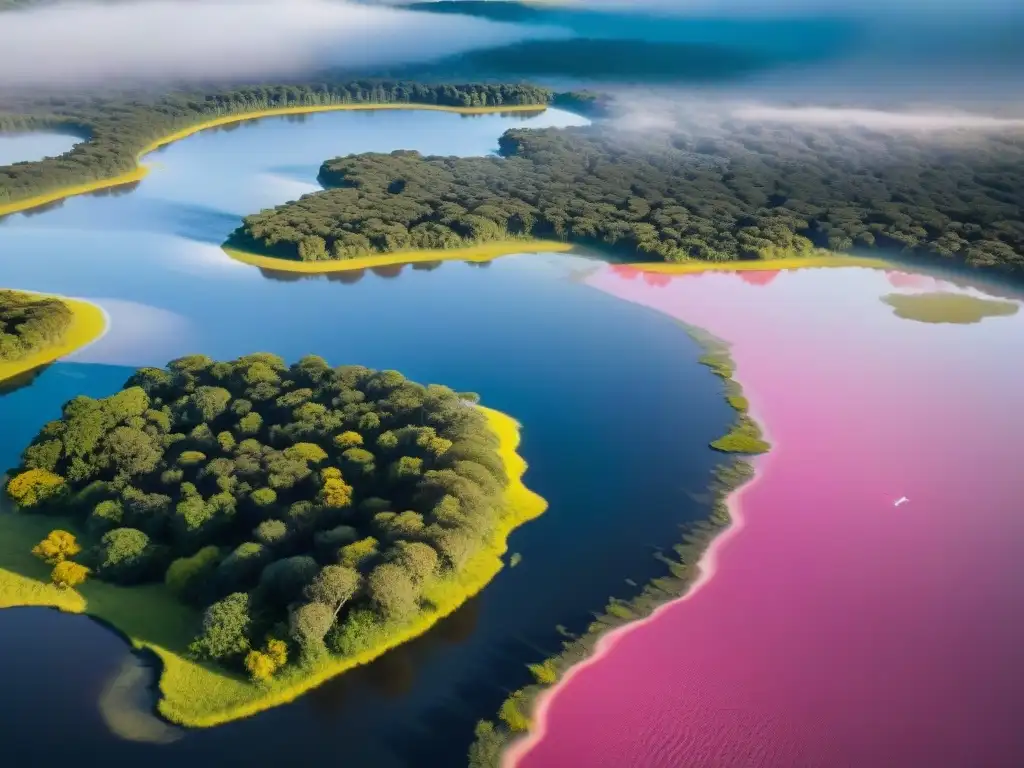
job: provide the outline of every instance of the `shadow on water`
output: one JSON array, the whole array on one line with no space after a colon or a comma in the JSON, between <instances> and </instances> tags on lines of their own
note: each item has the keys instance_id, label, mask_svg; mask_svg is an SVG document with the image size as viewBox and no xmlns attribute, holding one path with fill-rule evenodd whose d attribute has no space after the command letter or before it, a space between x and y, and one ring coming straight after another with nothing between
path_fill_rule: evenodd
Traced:
<instances>
[{"instance_id":1,"label":"shadow on water","mask_svg":"<svg viewBox=\"0 0 1024 768\"><path fill-rule=\"evenodd\" d=\"M109 197L116 197L129 194L139 188L141 181L134 181L89 191L84 195L98 198Z\"/></svg>"},{"instance_id":2,"label":"shadow on water","mask_svg":"<svg viewBox=\"0 0 1024 768\"><path fill-rule=\"evenodd\" d=\"M166 212L161 219L166 221L168 228L174 235L200 243L221 246L224 241L222 233L235 229L239 223L239 216L207 206L167 201L164 205Z\"/></svg>"},{"instance_id":3,"label":"shadow on water","mask_svg":"<svg viewBox=\"0 0 1024 768\"><path fill-rule=\"evenodd\" d=\"M44 371L50 367L52 363L36 367L36 368L12 376L0 381L0 397L13 393L21 389L26 388L32 385Z\"/></svg>"}]
</instances>

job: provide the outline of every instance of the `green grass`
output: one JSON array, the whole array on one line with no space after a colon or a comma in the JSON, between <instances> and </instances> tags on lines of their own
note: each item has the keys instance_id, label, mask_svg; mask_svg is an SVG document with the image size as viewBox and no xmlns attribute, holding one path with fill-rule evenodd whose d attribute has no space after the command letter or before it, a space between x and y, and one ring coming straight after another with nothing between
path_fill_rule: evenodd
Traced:
<instances>
[{"instance_id":1,"label":"green grass","mask_svg":"<svg viewBox=\"0 0 1024 768\"><path fill-rule=\"evenodd\" d=\"M30 554L30 549L56 527L69 530L87 541L81 530L66 518L0 509L0 608L24 606L49 606L73 613L86 613L117 629L134 647L152 650L162 661L158 710L169 721L192 727L208 727L243 718L291 701L321 683L356 666L369 663L387 651L422 634L484 588L502 568L509 534L517 527L545 512L546 501L525 487L522 480L527 464L516 452L519 441L518 423L503 413L483 408L491 427L500 438L499 451L505 463L509 479L503 512L489 546L477 554L458 575L433 584L424 595L428 605L412 619L385 627L347 656L327 656L308 666L290 666L268 684L254 684L223 669L191 661L185 657L187 646L198 630L201 615L176 600L162 584L122 587L91 579L77 590L60 590L49 583L50 568Z\"/></svg>"},{"instance_id":2,"label":"green grass","mask_svg":"<svg viewBox=\"0 0 1024 768\"><path fill-rule=\"evenodd\" d=\"M986 299L969 295L938 291L919 294L889 294L880 299L892 307L895 315L903 319L926 323L972 324L980 322L988 317L1012 316L1020 310L1017 302Z\"/></svg>"}]
</instances>

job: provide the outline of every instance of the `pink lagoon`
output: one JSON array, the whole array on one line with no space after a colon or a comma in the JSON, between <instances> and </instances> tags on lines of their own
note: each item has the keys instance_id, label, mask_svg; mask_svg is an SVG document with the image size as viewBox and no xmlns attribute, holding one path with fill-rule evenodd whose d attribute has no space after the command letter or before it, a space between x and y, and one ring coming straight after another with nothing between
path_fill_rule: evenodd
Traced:
<instances>
[{"instance_id":1,"label":"pink lagoon","mask_svg":"<svg viewBox=\"0 0 1024 768\"><path fill-rule=\"evenodd\" d=\"M593 658L571 671L538 705L533 733L510 750L505 762L522 768L609 767L944 767L999 768L1024 764L1024 537L1024 479L1017 450L1024 425L1024 312L1006 312L970 323L928 322L900 317L882 297L941 291L983 298L985 294L926 276L852 268L745 273L653 274L607 265L585 279L590 286L698 326L731 343L739 379L774 449L755 461L757 477L730 500L735 524L713 544L697 587L653 616L603 638Z\"/></svg>"}]
</instances>

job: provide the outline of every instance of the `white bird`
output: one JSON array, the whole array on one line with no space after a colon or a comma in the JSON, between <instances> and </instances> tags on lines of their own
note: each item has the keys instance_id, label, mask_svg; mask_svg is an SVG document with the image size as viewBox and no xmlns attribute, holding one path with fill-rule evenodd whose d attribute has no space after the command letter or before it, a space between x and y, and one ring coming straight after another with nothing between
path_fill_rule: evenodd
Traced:
<instances>
[{"instance_id":1,"label":"white bird","mask_svg":"<svg viewBox=\"0 0 1024 768\"><path fill-rule=\"evenodd\" d=\"M900 505L905 503L909 501L909 499L905 496L903 496L894 503L894 507L899 507Z\"/></svg>"}]
</instances>

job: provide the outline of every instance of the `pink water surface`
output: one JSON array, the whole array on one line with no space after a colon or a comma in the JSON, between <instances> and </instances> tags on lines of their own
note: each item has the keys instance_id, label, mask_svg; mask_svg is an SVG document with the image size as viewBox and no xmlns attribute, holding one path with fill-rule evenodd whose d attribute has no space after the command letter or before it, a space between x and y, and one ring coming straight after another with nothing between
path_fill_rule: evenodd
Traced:
<instances>
[{"instance_id":1,"label":"pink water surface","mask_svg":"<svg viewBox=\"0 0 1024 768\"><path fill-rule=\"evenodd\" d=\"M774 277L722 274L653 277L610 266L585 281L595 288L698 325L731 342L739 377L775 448L756 462L758 477L733 499L737 526L715 546L713 574L688 597L663 608L654 618L603 640L597 655L541 701L534 736L510 751L506 761L524 768L731 767L983 768L1024 765L1024 481L1018 449L1024 428L1024 312L971 325L931 325L900 319L878 298L892 292L949 288L931 279L858 269L796 271Z\"/></svg>"}]
</instances>

